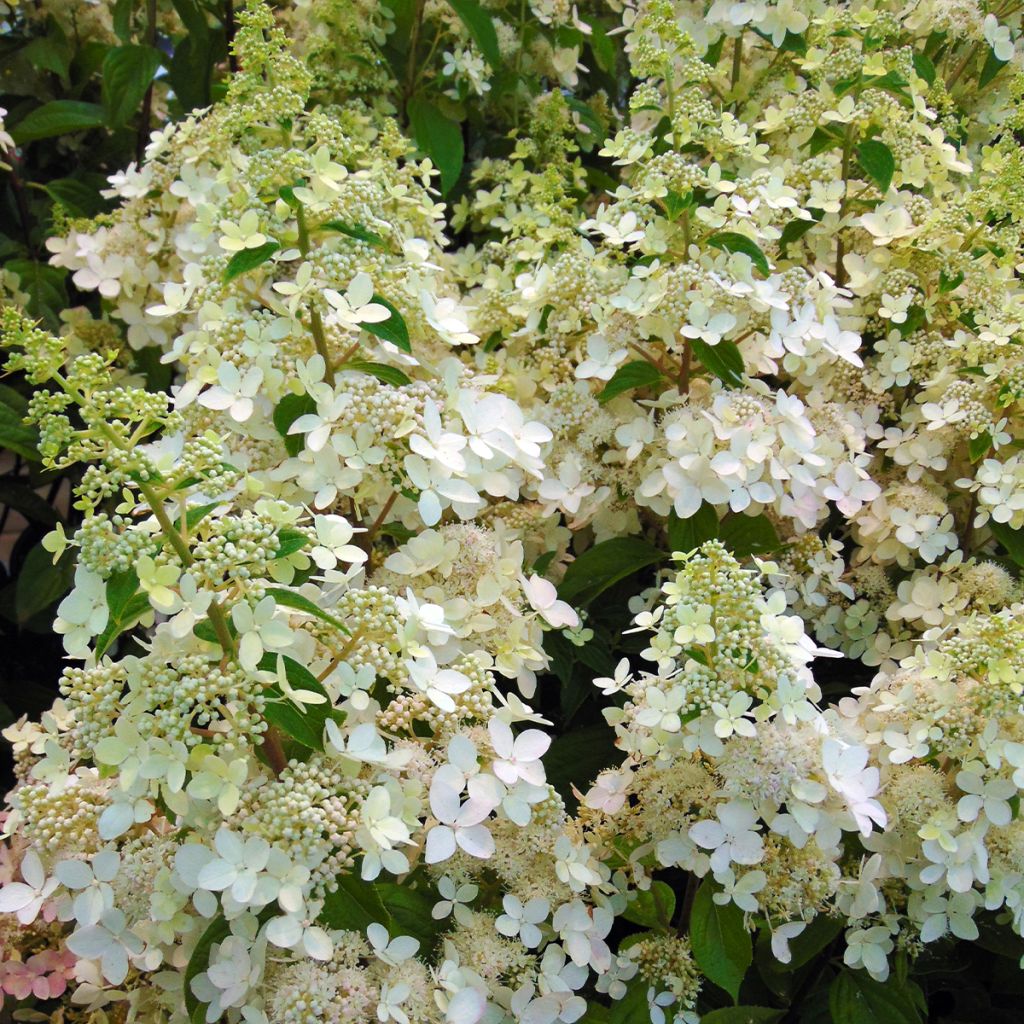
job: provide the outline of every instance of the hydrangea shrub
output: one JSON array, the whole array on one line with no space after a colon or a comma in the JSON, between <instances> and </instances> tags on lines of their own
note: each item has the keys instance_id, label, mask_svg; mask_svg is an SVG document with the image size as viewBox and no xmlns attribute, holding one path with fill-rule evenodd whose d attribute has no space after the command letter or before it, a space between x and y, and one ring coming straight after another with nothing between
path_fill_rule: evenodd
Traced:
<instances>
[{"instance_id":1,"label":"hydrangea shrub","mask_svg":"<svg viewBox=\"0 0 1024 1024\"><path fill-rule=\"evenodd\" d=\"M44 540L54 559L74 557L74 581L53 622L68 657L52 710L6 729L17 768L0 844L0 992L25 1020L231 1024L736 1024L741 1021L923 1022L937 956L973 942L1017 971L1024 946L1024 592L1024 291L1021 13L1013 4L754 2L298 2L278 10L253 0L234 12L223 96L191 113L169 78L169 119L109 182L110 209L91 219L63 214L45 247L84 300L41 325L12 277L0 313L6 368L34 386L27 411L44 465L74 479L75 522ZM139 375L139 352L167 368L169 385ZM30 141L22 119L0 141L12 154Z\"/></svg>"}]
</instances>

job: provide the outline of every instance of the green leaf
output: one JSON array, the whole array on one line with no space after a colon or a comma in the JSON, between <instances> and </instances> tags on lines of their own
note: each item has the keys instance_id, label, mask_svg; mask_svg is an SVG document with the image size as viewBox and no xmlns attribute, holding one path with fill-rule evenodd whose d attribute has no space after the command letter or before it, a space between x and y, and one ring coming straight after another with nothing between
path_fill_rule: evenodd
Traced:
<instances>
[{"instance_id":1,"label":"green leaf","mask_svg":"<svg viewBox=\"0 0 1024 1024\"><path fill-rule=\"evenodd\" d=\"M18 623L25 623L63 597L70 589L74 573L74 561L67 552L54 566L51 554L38 543L29 552L17 577L15 596Z\"/></svg>"},{"instance_id":2,"label":"green leaf","mask_svg":"<svg viewBox=\"0 0 1024 1024\"><path fill-rule=\"evenodd\" d=\"M191 1024L205 1024L206 1006L199 1001L192 991L192 980L205 971L209 965L213 947L221 942L231 934L230 925L222 914L218 914L203 932L193 951L185 970L184 979L184 1002Z\"/></svg>"},{"instance_id":3,"label":"green leaf","mask_svg":"<svg viewBox=\"0 0 1024 1024\"><path fill-rule=\"evenodd\" d=\"M55 526L61 518L49 503L28 485L12 477L2 477L0 481L0 504L18 512L28 520L50 526Z\"/></svg>"},{"instance_id":4,"label":"green leaf","mask_svg":"<svg viewBox=\"0 0 1024 1024\"><path fill-rule=\"evenodd\" d=\"M607 1017L608 1024L651 1024L651 1013L647 998L648 984L641 979L630 986L624 998L613 1003Z\"/></svg>"},{"instance_id":5,"label":"green leaf","mask_svg":"<svg viewBox=\"0 0 1024 1024\"><path fill-rule=\"evenodd\" d=\"M970 462L976 463L985 457L991 449L992 445L992 437L988 431L985 431L976 437L970 438L968 444Z\"/></svg>"},{"instance_id":6,"label":"green leaf","mask_svg":"<svg viewBox=\"0 0 1024 1024\"><path fill-rule=\"evenodd\" d=\"M930 58L925 54L921 52L915 52L912 58L913 64L916 74L926 82L930 86L934 85L936 78L936 69L934 64Z\"/></svg>"},{"instance_id":7,"label":"green leaf","mask_svg":"<svg viewBox=\"0 0 1024 1024\"><path fill-rule=\"evenodd\" d=\"M134 0L116 0L112 14L112 25L115 34L122 43L130 42L131 34L131 22Z\"/></svg>"},{"instance_id":8,"label":"green leaf","mask_svg":"<svg viewBox=\"0 0 1024 1024\"><path fill-rule=\"evenodd\" d=\"M349 631L343 622L324 611L311 600L300 594L281 588L268 588L265 592L267 596L272 596L277 604L293 608L311 615L333 626L348 635Z\"/></svg>"},{"instance_id":9,"label":"green leaf","mask_svg":"<svg viewBox=\"0 0 1024 1024\"><path fill-rule=\"evenodd\" d=\"M749 516L741 513L725 517L719 528L718 537L727 548L738 558L744 558L777 550L781 543L775 528L766 515Z\"/></svg>"},{"instance_id":10,"label":"green leaf","mask_svg":"<svg viewBox=\"0 0 1024 1024\"><path fill-rule=\"evenodd\" d=\"M858 161L863 169L875 184L883 195L888 191L895 171L895 160L889 147L877 139L868 139L859 144L856 148Z\"/></svg>"},{"instance_id":11,"label":"green leaf","mask_svg":"<svg viewBox=\"0 0 1024 1024\"><path fill-rule=\"evenodd\" d=\"M691 911L690 938L695 959L702 972L715 984L730 994L735 1003L738 999L740 985L753 957L752 939L744 926L744 913L732 903L722 907L713 901L713 887L710 879L705 879L697 891Z\"/></svg>"},{"instance_id":12,"label":"green leaf","mask_svg":"<svg viewBox=\"0 0 1024 1024\"><path fill-rule=\"evenodd\" d=\"M582 606L588 604L603 592L620 580L646 567L665 560L666 554L642 539L634 537L611 538L595 545L580 555L570 564L559 588L559 595L563 600Z\"/></svg>"},{"instance_id":13,"label":"green leaf","mask_svg":"<svg viewBox=\"0 0 1024 1024\"><path fill-rule=\"evenodd\" d=\"M76 100L53 100L33 110L10 131L15 142L19 145L32 141L101 127L105 122L103 109L100 105Z\"/></svg>"},{"instance_id":14,"label":"green leaf","mask_svg":"<svg viewBox=\"0 0 1024 1024\"><path fill-rule=\"evenodd\" d=\"M599 402L603 404L620 394L636 388L652 386L664 378L664 374L655 366L646 360L637 360L619 366L612 377L598 395Z\"/></svg>"},{"instance_id":15,"label":"green leaf","mask_svg":"<svg viewBox=\"0 0 1024 1024\"><path fill-rule=\"evenodd\" d=\"M397 387L411 384L410 378L400 369L390 365L377 362L356 360L342 364L339 369L369 374L383 382Z\"/></svg>"},{"instance_id":16,"label":"green leaf","mask_svg":"<svg viewBox=\"0 0 1024 1024\"><path fill-rule=\"evenodd\" d=\"M431 913L437 898L424 883L414 888L407 880L401 884L377 880L373 886L392 920L396 934L409 935L421 942L421 953L428 951L434 944L443 922L434 921Z\"/></svg>"},{"instance_id":17,"label":"green leaf","mask_svg":"<svg viewBox=\"0 0 1024 1024\"><path fill-rule=\"evenodd\" d=\"M339 220L331 220L321 224L318 229L322 231L334 231L345 235L357 240L363 241L380 248L386 248L386 243L380 235L366 228L360 224L348 224Z\"/></svg>"},{"instance_id":18,"label":"green leaf","mask_svg":"<svg viewBox=\"0 0 1024 1024\"><path fill-rule=\"evenodd\" d=\"M909 986L902 986L894 975L884 983L873 980L864 970L852 970L843 968L829 987L829 1006L834 1024L920 1024L921 1018Z\"/></svg>"},{"instance_id":19,"label":"green leaf","mask_svg":"<svg viewBox=\"0 0 1024 1024\"><path fill-rule=\"evenodd\" d=\"M717 538L719 526L717 513L713 505L704 500L695 514L685 519L680 519L673 510L670 514L667 528L669 544L673 552L687 553L697 548L706 541Z\"/></svg>"},{"instance_id":20,"label":"green leaf","mask_svg":"<svg viewBox=\"0 0 1024 1024\"><path fill-rule=\"evenodd\" d=\"M781 1019L785 1011L780 1009L754 1006L736 1006L719 1008L701 1016L701 1024L773 1024Z\"/></svg>"},{"instance_id":21,"label":"green leaf","mask_svg":"<svg viewBox=\"0 0 1024 1024\"><path fill-rule=\"evenodd\" d=\"M309 538L303 532L285 527L278 531L279 546L274 558L285 558L304 548L310 544Z\"/></svg>"},{"instance_id":22,"label":"green leaf","mask_svg":"<svg viewBox=\"0 0 1024 1024\"><path fill-rule=\"evenodd\" d=\"M800 239L819 222L812 220L794 219L788 222L783 229L778 242L780 254L785 253L789 246Z\"/></svg>"},{"instance_id":23,"label":"green leaf","mask_svg":"<svg viewBox=\"0 0 1024 1024\"><path fill-rule=\"evenodd\" d=\"M36 38L21 50L21 56L39 70L52 72L60 77L67 89L69 66L70 60L73 54L71 49L63 38L47 37L40 36Z\"/></svg>"},{"instance_id":24,"label":"green leaf","mask_svg":"<svg viewBox=\"0 0 1024 1024\"><path fill-rule=\"evenodd\" d=\"M735 252L747 255L755 266L767 277L770 272L768 261L763 251L754 241L745 235L735 232L721 232L708 237L707 242L711 246L731 253Z\"/></svg>"},{"instance_id":25,"label":"green leaf","mask_svg":"<svg viewBox=\"0 0 1024 1024\"><path fill-rule=\"evenodd\" d=\"M447 0L463 23L480 52L493 69L498 70L501 64L501 56L495 27L491 17L476 0Z\"/></svg>"},{"instance_id":26,"label":"green leaf","mask_svg":"<svg viewBox=\"0 0 1024 1024\"><path fill-rule=\"evenodd\" d=\"M670 189L662 199L668 219L673 222L685 212L697 204L692 190L681 196Z\"/></svg>"},{"instance_id":27,"label":"green leaf","mask_svg":"<svg viewBox=\"0 0 1024 1024\"><path fill-rule=\"evenodd\" d=\"M622 916L630 922L652 930L664 930L670 923L674 915L676 902L674 890L663 881L653 881L649 890L639 890L635 899L628 904Z\"/></svg>"},{"instance_id":28,"label":"green leaf","mask_svg":"<svg viewBox=\"0 0 1024 1024\"><path fill-rule=\"evenodd\" d=\"M59 203L70 213L75 216L92 217L105 210L107 202L99 193L99 189L82 180L72 177L67 177L53 180L45 184L45 190L54 201Z\"/></svg>"},{"instance_id":29,"label":"green leaf","mask_svg":"<svg viewBox=\"0 0 1024 1024\"><path fill-rule=\"evenodd\" d=\"M108 49L102 68L102 99L108 125L115 128L124 125L138 109L161 63L162 55L159 50L147 45L131 44Z\"/></svg>"},{"instance_id":30,"label":"green leaf","mask_svg":"<svg viewBox=\"0 0 1024 1024\"><path fill-rule=\"evenodd\" d=\"M407 326L400 312L390 301L379 295L375 294L372 299L374 303L382 305L390 311L391 315L388 320L380 322L362 323L361 327L380 338L393 344L402 351L408 353L412 352Z\"/></svg>"},{"instance_id":31,"label":"green leaf","mask_svg":"<svg viewBox=\"0 0 1024 1024\"><path fill-rule=\"evenodd\" d=\"M457 181L461 172L464 158L464 145L460 126L446 116L431 102L419 96L414 96L408 102L407 111L413 136L419 149L427 155L441 173L441 194L447 194Z\"/></svg>"},{"instance_id":32,"label":"green leaf","mask_svg":"<svg viewBox=\"0 0 1024 1024\"><path fill-rule=\"evenodd\" d=\"M614 74L616 58L616 50L611 38L608 34L606 28L597 20L590 21L591 34L589 42L598 67L607 74Z\"/></svg>"},{"instance_id":33,"label":"green leaf","mask_svg":"<svg viewBox=\"0 0 1024 1024\"><path fill-rule=\"evenodd\" d=\"M26 259L19 259L6 262L6 268L18 276L22 290L28 293L29 300L25 307L31 315L42 319L52 328L56 328L59 324L58 314L67 306L67 296L65 284L67 273L63 268L52 267L44 263Z\"/></svg>"},{"instance_id":34,"label":"green leaf","mask_svg":"<svg viewBox=\"0 0 1024 1024\"><path fill-rule=\"evenodd\" d=\"M743 385L744 364L742 356L736 344L723 339L715 345L710 345L699 338L691 339L691 350L704 367L730 387L738 387Z\"/></svg>"},{"instance_id":35,"label":"green leaf","mask_svg":"<svg viewBox=\"0 0 1024 1024\"><path fill-rule=\"evenodd\" d=\"M620 762L623 757L614 745L615 735L612 729L604 724L575 729L556 737L544 759L547 780L570 806L575 806L574 786L584 791L602 770Z\"/></svg>"},{"instance_id":36,"label":"green leaf","mask_svg":"<svg viewBox=\"0 0 1024 1024\"><path fill-rule=\"evenodd\" d=\"M6 402L0 401L0 446L13 452L30 461L36 462L40 461L40 455L37 449L38 435L34 428L24 423L22 415L10 407Z\"/></svg>"},{"instance_id":37,"label":"green leaf","mask_svg":"<svg viewBox=\"0 0 1024 1024\"><path fill-rule=\"evenodd\" d=\"M260 266L275 252L281 247L278 242L268 241L257 247L245 249L235 253L228 262L223 275L223 280L226 284L235 278Z\"/></svg>"},{"instance_id":38,"label":"green leaf","mask_svg":"<svg viewBox=\"0 0 1024 1024\"><path fill-rule=\"evenodd\" d=\"M129 569L123 572L113 574L106 583L106 599L108 610L108 621L95 643L95 657L100 658L109 649L115 639L138 622L140 618L151 610L148 596L139 590L139 582L135 569Z\"/></svg>"},{"instance_id":39,"label":"green leaf","mask_svg":"<svg viewBox=\"0 0 1024 1024\"><path fill-rule=\"evenodd\" d=\"M329 701L318 704L297 704L285 696L276 683L267 687L266 693L269 699L264 712L267 721L310 750L324 750L323 735L326 722L330 717L340 722L344 720L344 713L334 709ZM292 658L281 656L287 681L292 688L298 690L308 690L326 697L327 692L308 669ZM278 655L266 653L257 666L262 671L276 673L278 668Z\"/></svg>"},{"instance_id":40,"label":"green leaf","mask_svg":"<svg viewBox=\"0 0 1024 1024\"><path fill-rule=\"evenodd\" d=\"M940 293L944 294L954 290L965 280L965 275L963 271L951 278L946 275L944 271L940 271Z\"/></svg>"},{"instance_id":41,"label":"green leaf","mask_svg":"<svg viewBox=\"0 0 1024 1024\"><path fill-rule=\"evenodd\" d=\"M175 97L185 113L209 105L212 97L211 78L215 57L208 31L199 36L190 29L189 34L176 45L170 63L167 76ZM185 5L175 3L179 10Z\"/></svg>"},{"instance_id":42,"label":"green leaf","mask_svg":"<svg viewBox=\"0 0 1024 1024\"><path fill-rule=\"evenodd\" d=\"M294 421L303 415L310 414L316 411L316 401L306 393L302 394L287 394L275 407L273 415L273 422L276 429L282 438L288 455L294 457L304 448L305 444L304 434L289 434L288 430Z\"/></svg>"},{"instance_id":43,"label":"green leaf","mask_svg":"<svg viewBox=\"0 0 1024 1024\"><path fill-rule=\"evenodd\" d=\"M995 538L1004 548L1012 561L1019 565L1024 567L1024 529L1015 529L1004 523L998 523L990 519L987 525Z\"/></svg>"},{"instance_id":44,"label":"green leaf","mask_svg":"<svg viewBox=\"0 0 1024 1024\"><path fill-rule=\"evenodd\" d=\"M999 72L1007 63L998 59L993 50L989 48L985 63L982 68L979 79L979 88L985 88L996 76Z\"/></svg>"},{"instance_id":45,"label":"green leaf","mask_svg":"<svg viewBox=\"0 0 1024 1024\"><path fill-rule=\"evenodd\" d=\"M337 890L326 895L319 920L331 928L355 931L363 933L370 924L379 923L391 930L391 918L376 890L376 886L350 874L344 874L334 878L338 886Z\"/></svg>"}]
</instances>

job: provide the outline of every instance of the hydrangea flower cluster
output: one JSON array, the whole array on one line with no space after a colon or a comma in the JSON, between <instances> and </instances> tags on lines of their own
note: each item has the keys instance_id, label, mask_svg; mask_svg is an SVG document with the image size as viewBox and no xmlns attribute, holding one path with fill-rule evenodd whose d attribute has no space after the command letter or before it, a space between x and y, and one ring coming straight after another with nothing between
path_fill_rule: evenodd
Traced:
<instances>
[{"instance_id":1,"label":"hydrangea flower cluster","mask_svg":"<svg viewBox=\"0 0 1024 1024\"><path fill-rule=\"evenodd\" d=\"M6 730L17 764L0 846L0 994L75 1022L140 1019L169 1024L573 1024L580 1019L690 1024L738 993L757 937L777 966L835 953L837 986L895 982L930 943L1000 925L1024 936L1024 625L1020 572L1024 557L1024 327L1020 16L969 3L714 2L369 4L306 0L276 12L253 0L239 12L226 97L153 133L142 161L111 178L112 213L66 223L47 248L92 305L68 311L56 335L24 315L12 281L0 317L8 368L36 386L28 411L47 467L76 470L76 527L46 537L54 557L74 551L75 584L56 612L68 661L52 711ZM566 783L558 731L586 701L598 704L607 757ZM154 352L173 383L147 390L135 361ZM864 686L836 686L825 668L865 665ZM460 125L489 142L464 150Z\"/></svg>"}]
</instances>

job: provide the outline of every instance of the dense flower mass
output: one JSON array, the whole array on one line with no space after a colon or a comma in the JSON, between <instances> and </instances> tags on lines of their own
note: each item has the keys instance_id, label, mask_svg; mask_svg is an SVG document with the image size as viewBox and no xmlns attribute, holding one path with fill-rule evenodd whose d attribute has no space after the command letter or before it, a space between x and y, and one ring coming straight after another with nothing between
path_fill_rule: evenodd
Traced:
<instances>
[{"instance_id":1,"label":"dense flower mass","mask_svg":"<svg viewBox=\"0 0 1024 1024\"><path fill-rule=\"evenodd\" d=\"M56 611L68 663L52 710L4 731L16 757L0 845L0 999L65 1023L389 1024L693 1023L734 1003L794 997L777 978L820 956L837 1023L857 992L868 1006L884 982L900 1022L920 1020L912 966L939 943L1024 931L1024 415L1024 128L1020 9L974 1L674 0L377 3L301 0L277 10L253 0L239 10L225 95L151 133L142 159L109 179L109 211L61 220L46 247L84 298L51 332L25 312L28 282L0 277L6 367L35 386L27 411L47 467L75 471L75 525L45 538L53 558L74 552L74 585ZM109 44L121 4L97 3L80 29ZM743 988L755 942L765 985ZM143 354L171 383L143 377ZM77 5L43 1L56 20Z\"/></svg>"}]
</instances>

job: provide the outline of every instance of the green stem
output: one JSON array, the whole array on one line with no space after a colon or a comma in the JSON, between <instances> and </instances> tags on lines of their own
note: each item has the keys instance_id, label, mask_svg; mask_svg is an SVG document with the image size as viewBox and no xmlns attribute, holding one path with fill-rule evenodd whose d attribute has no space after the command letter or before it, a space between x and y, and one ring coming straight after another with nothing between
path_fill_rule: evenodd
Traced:
<instances>
[{"instance_id":1,"label":"green stem","mask_svg":"<svg viewBox=\"0 0 1024 1024\"><path fill-rule=\"evenodd\" d=\"M311 331L316 349L324 361L325 367L324 377L326 382L333 386L335 380L333 367L321 315L315 305L311 303L309 308ZM296 209L299 249L304 258L309 255L310 243L304 208L300 202Z\"/></svg>"},{"instance_id":2,"label":"green stem","mask_svg":"<svg viewBox=\"0 0 1024 1024\"><path fill-rule=\"evenodd\" d=\"M743 33L736 37L733 53L730 86L730 92L734 95L738 84L742 67L743 41Z\"/></svg>"},{"instance_id":3,"label":"green stem","mask_svg":"<svg viewBox=\"0 0 1024 1024\"><path fill-rule=\"evenodd\" d=\"M412 95L417 77L417 66L416 55L424 14L425 0L416 0L416 4L411 33L406 72L406 76L403 93L403 110Z\"/></svg>"},{"instance_id":4,"label":"green stem","mask_svg":"<svg viewBox=\"0 0 1024 1024\"><path fill-rule=\"evenodd\" d=\"M839 226L837 232L837 249L836 268L834 277L837 287L843 287L846 280L846 272L843 263L845 252L845 243L842 231L842 220L846 212L847 200L846 191L852 154L853 134L852 124L847 124L844 139L841 172L844 189L840 204L839 215Z\"/></svg>"}]
</instances>

